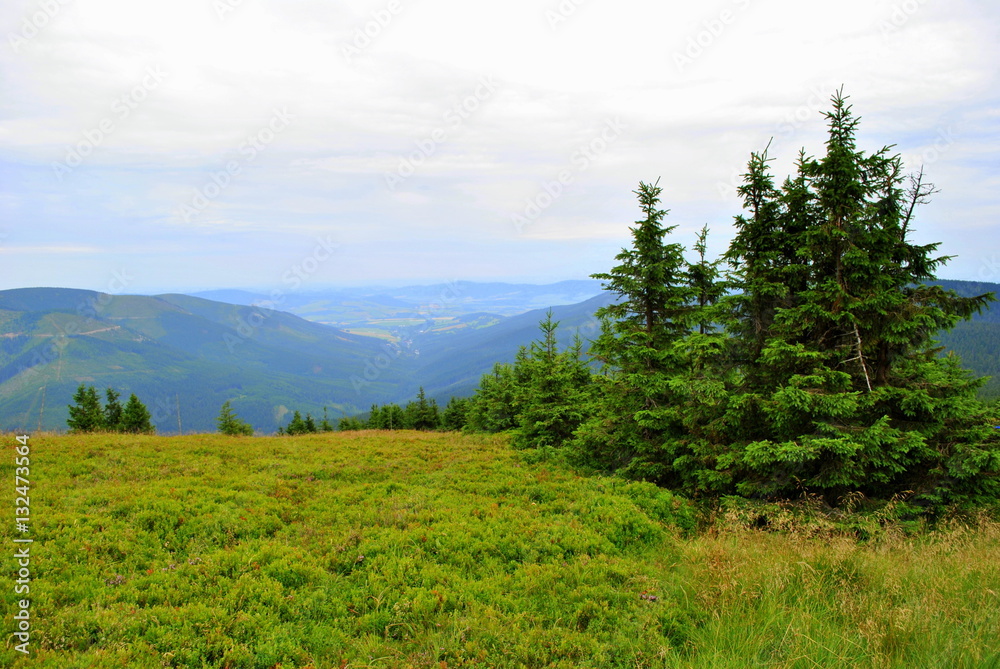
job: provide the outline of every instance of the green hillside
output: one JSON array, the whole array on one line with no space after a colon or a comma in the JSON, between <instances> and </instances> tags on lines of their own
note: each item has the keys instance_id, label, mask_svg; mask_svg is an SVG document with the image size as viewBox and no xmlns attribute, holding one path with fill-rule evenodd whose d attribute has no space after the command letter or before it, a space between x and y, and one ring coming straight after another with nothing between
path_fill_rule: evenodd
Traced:
<instances>
[{"instance_id":1,"label":"green hillside","mask_svg":"<svg viewBox=\"0 0 1000 669\"><path fill-rule=\"evenodd\" d=\"M455 314L432 322L396 328L391 342L378 326L370 332L384 338L357 335L287 313L255 307L229 304L184 295L114 296L69 289L25 289L0 291L0 429L64 429L71 396L80 383L114 387L127 394L134 392L148 405L160 432L213 431L221 403L230 399L236 412L261 432L273 433L293 409L320 415L326 406L331 418L360 413L375 403L407 402L422 387L441 403L454 396L469 396L494 363L512 361L519 347L535 340L546 309L536 309L509 316L464 310L471 304L522 304L559 294L550 287L537 287L542 293L489 284L486 288L463 287L469 298ZM975 374L993 376L983 391L984 398L1000 398L1000 308L995 304L990 311L938 337L945 347L956 352ZM587 341L599 332L593 312L610 301L612 295L603 293L581 303L552 307L563 347L576 333ZM1000 289L998 285L941 281L965 296ZM426 287L383 299L417 302L433 294L434 287ZM563 291L584 290L589 284L572 281ZM351 326L361 330L370 313Z\"/></svg>"},{"instance_id":2,"label":"green hillside","mask_svg":"<svg viewBox=\"0 0 1000 669\"><path fill-rule=\"evenodd\" d=\"M512 362L520 346L529 344L539 336L538 323L545 318L548 309L538 309L500 320L487 328L476 329L468 328L449 333L432 332L416 338L413 345L420 350L416 375L423 387L440 400L452 396L467 396L473 393L482 375L491 369L495 362ZM599 323L593 314L598 308L610 302L610 295L600 295L578 304L551 307L553 319L560 322L558 337L560 345L564 347L570 344L574 336L579 335L585 343L599 334ZM416 386L403 395L403 399L412 398L416 391Z\"/></svg>"},{"instance_id":3,"label":"green hillside","mask_svg":"<svg viewBox=\"0 0 1000 669\"><path fill-rule=\"evenodd\" d=\"M994 302L989 310L974 316L971 321L961 322L952 331L940 333L938 338L941 344L961 358L963 366L973 371L976 376L990 376L979 395L988 400L994 401L1000 398L1000 303ZM935 283L947 289L953 290L961 296L969 297L992 292L1000 299L1000 284L977 282L940 280Z\"/></svg>"},{"instance_id":4,"label":"green hillside","mask_svg":"<svg viewBox=\"0 0 1000 669\"><path fill-rule=\"evenodd\" d=\"M160 432L213 430L220 405L228 399L241 417L262 432L273 433L293 408L319 416L326 406L332 419L361 412L375 403L405 402L424 386L430 396L445 401L452 395L469 395L495 362L512 360L519 346L534 340L544 309L509 317L473 312L445 318L434 324L396 329L406 337L391 344L384 339L353 334L283 312L222 303L185 295L115 296L64 289L24 289L0 292L0 427L7 429L64 428L71 396L80 383L114 387L127 394L134 392L148 404ZM608 298L601 296L583 303L553 308L567 339L575 332L586 338L598 332L592 312ZM473 292L480 300L503 301L499 285ZM515 293L520 301L540 299L523 291ZM403 294L413 300L427 296L419 292Z\"/></svg>"},{"instance_id":5,"label":"green hillside","mask_svg":"<svg viewBox=\"0 0 1000 669\"><path fill-rule=\"evenodd\" d=\"M959 356L964 367L971 370L978 376L990 376L979 395L984 399L994 401L1000 398L1000 323L983 320L976 321L959 323L951 332L941 333L938 338L947 351L953 351Z\"/></svg>"},{"instance_id":6,"label":"green hillside","mask_svg":"<svg viewBox=\"0 0 1000 669\"><path fill-rule=\"evenodd\" d=\"M836 526L818 508L798 521L790 508L728 506L697 519L691 504L650 484L583 476L553 461L531 461L495 438L448 434L359 432L295 438L153 437L36 435L30 438L30 522L30 556L26 592L16 593L9 568L2 578L3 621L8 640L0 650L0 666L18 669L188 668L275 669L606 667L635 668L988 667L1000 664L1000 527L985 519L906 535L885 513ZM14 614L22 597L30 601L29 655L16 651ZM0 541L14 547L14 523L0 524ZM3 479L14 481L13 457L0 463Z\"/></svg>"},{"instance_id":7,"label":"green hillside","mask_svg":"<svg viewBox=\"0 0 1000 669\"><path fill-rule=\"evenodd\" d=\"M939 285L948 290L953 290L962 297L970 297L992 292L1000 300L1000 284L992 283L940 279L933 282L935 285ZM976 322L983 322L1000 323L1000 310L997 303L993 303L988 311L974 316L972 320Z\"/></svg>"},{"instance_id":8,"label":"green hillside","mask_svg":"<svg viewBox=\"0 0 1000 669\"><path fill-rule=\"evenodd\" d=\"M184 431L211 431L221 404L229 398L242 416L260 430L273 433L290 406L319 413L327 405L333 417L355 413L364 408L349 376L381 351L381 341L349 334L284 313L223 304L181 295L114 297L86 291L58 289L29 289L0 292L0 313L4 314L0 336L0 401L3 407L0 426L5 429L64 428L71 395L80 383L111 386L127 394L135 392L147 404L160 431L177 432L179 419Z\"/></svg>"}]
</instances>

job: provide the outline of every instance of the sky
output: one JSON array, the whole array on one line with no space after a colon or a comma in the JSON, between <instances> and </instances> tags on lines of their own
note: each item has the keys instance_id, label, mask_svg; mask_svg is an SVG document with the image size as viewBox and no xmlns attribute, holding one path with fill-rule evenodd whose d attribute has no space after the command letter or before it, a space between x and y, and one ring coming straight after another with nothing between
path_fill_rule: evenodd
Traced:
<instances>
[{"instance_id":1,"label":"sky","mask_svg":"<svg viewBox=\"0 0 1000 669\"><path fill-rule=\"evenodd\" d=\"M690 248L700 227L710 225L709 253L724 252L741 206L736 190L751 152L768 147L778 181L791 172L799 150L822 156L830 96L842 86L861 121L858 147L869 152L893 143L912 172L922 167L940 192L917 213L913 242L941 242L939 253L957 256L938 273L943 278L1000 282L1000 6L993 0L847 0L837 3L791 0L719 0L697 3L655 0L381 0L342 2L334 0L4 0L0 16L0 288L56 286L141 294L235 288L305 291L335 286L443 283L466 280L547 283L609 270L640 215L634 192L640 181L659 182L673 240Z\"/></svg>"}]
</instances>

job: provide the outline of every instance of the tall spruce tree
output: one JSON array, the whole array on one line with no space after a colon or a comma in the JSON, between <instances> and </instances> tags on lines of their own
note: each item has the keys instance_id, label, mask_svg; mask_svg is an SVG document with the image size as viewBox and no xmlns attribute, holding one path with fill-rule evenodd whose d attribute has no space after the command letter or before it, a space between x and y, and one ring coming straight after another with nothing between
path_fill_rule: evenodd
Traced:
<instances>
[{"instance_id":1,"label":"tall spruce tree","mask_svg":"<svg viewBox=\"0 0 1000 669\"><path fill-rule=\"evenodd\" d=\"M539 324L542 338L519 348L513 364L496 364L492 372L483 376L474 396L462 403L450 420L457 421L459 412L465 429L472 431L495 432L508 431L513 434L513 446L521 448L563 445L571 439L575 430L590 413L594 392L591 371L583 356L581 339L577 336L570 347L560 351L557 339L558 322L553 321L551 310Z\"/></svg>"},{"instance_id":2,"label":"tall spruce tree","mask_svg":"<svg viewBox=\"0 0 1000 669\"><path fill-rule=\"evenodd\" d=\"M284 434L291 436L295 436L308 433L309 432L306 421L303 418L299 410L294 410L292 418L289 423L284 429Z\"/></svg>"},{"instance_id":3,"label":"tall spruce tree","mask_svg":"<svg viewBox=\"0 0 1000 669\"><path fill-rule=\"evenodd\" d=\"M425 390L420 386L416 400L409 402L403 410L403 416L404 426L410 429L421 430L437 430L440 424L439 409L435 400L426 398Z\"/></svg>"},{"instance_id":4,"label":"tall spruce tree","mask_svg":"<svg viewBox=\"0 0 1000 669\"><path fill-rule=\"evenodd\" d=\"M902 162L887 146L869 155L856 148L857 121L841 92L834 95L825 157L817 159L800 154L796 175L777 190L767 170L766 152L752 155L741 193L748 214L736 218L737 233L727 254L738 295L726 299L731 347L727 364L739 371L722 418L709 416L725 426L716 444L701 455L717 470L708 478L720 491L731 485L746 495L791 495L803 490L822 493L831 504L850 490L883 497L909 490L928 502L957 501L997 491L996 477L982 474L1000 469L1000 451L984 408L975 401L976 382L952 360L939 358L933 335L982 309L993 295L964 298L928 284L947 257L933 256L938 244L914 245L908 238L913 208L921 193L905 191Z\"/></svg>"},{"instance_id":5,"label":"tall spruce tree","mask_svg":"<svg viewBox=\"0 0 1000 669\"><path fill-rule=\"evenodd\" d=\"M106 402L103 414L103 428L108 431L116 432L122 430L122 425L123 409L119 401L120 393L109 387L106 390Z\"/></svg>"},{"instance_id":6,"label":"tall spruce tree","mask_svg":"<svg viewBox=\"0 0 1000 669\"><path fill-rule=\"evenodd\" d=\"M323 417L318 426L318 430L321 432L331 432L335 429L333 424L329 420L327 407L324 406L323 411Z\"/></svg>"},{"instance_id":7,"label":"tall spruce tree","mask_svg":"<svg viewBox=\"0 0 1000 669\"><path fill-rule=\"evenodd\" d=\"M686 319L690 313L693 294L686 271L683 246L677 243L665 243L664 239L676 226L663 227L662 221L669 211L658 209L662 189L657 185L640 182L639 189L635 191L645 218L636 222L636 227L630 228L634 247L622 250L615 258L621 263L607 273L593 274L593 278L605 281L604 289L614 293L620 300L597 311L597 315L603 322L602 333L590 351L601 361L625 372L668 369L674 366L671 356L663 354L675 340L688 332Z\"/></svg>"},{"instance_id":8,"label":"tall spruce tree","mask_svg":"<svg viewBox=\"0 0 1000 669\"><path fill-rule=\"evenodd\" d=\"M699 233L694 248L698 255L698 261L687 265L688 281L693 294L694 304L697 308L692 311L691 325L696 327L699 334L708 334L716 330L716 324L711 320L715 317L712 308L724 294L726 290L726 285L721 278L721 272L719 266L723 263L722 258L710 262L706 257L709 228L706 224Z\"/></svg>"},{"instance_id":9,"label":"tall spruce tree","mask_svg":"<svg viewBox=\"0 0 1000 669\"><path fill-rule=\"evenodd\" d=\"M155 428L151 423L151 414L134 393L132 393L122 411L121 430L122 432L134 434L151 434L155 432Z\"/></svg>"},{"instance_id":10,"label":"tall spruce tree","mask_svg":"<svg viewBox=\"0 0 1000 669\"><path fill-rule=\"evenodd\" d=\"M104 429L104 412L97 392L95 387L81 384L73 396L74 405L69 406L69 416L67 424L71 431L77 433L95 432Z\"/></svg>"},{"instance_id":11,"label":"tall spruce tree","mask_svg":"<svg viewBox=\"0 0 1000 669\"><path fill-rule=\"evenodd\" d=\"M373 404L370 409L367 421L367 425L368 429L377 429L375 430L387 429L383 419L382 409L378 404Z\"/></svg>"},{"instance_id":12,"label":"tall spruce tree","mask_svg":"<svg viewBox=\"0 0 1000 669\"><path fill-rule=\"evenodd\" d=\"M358 431L368 429L368 426L364 420L356 417L343 417L338 422L337 431Z\"/></svg>"},{"instance_id":13,"label":"tall spruce tree","mask_svg":"<svg viewBox=\"0 0 1000 669\"><path fill-rule=\"evenodd\" d=\"M615 294L618 301L597 311L603 330L589 351L604 367L605 377L600 380L601 396L593 416L577 432L575 446L588 459L599 466L620 469L631 475L664 483L677 482L672 463L679 456L676 439L683 434L683 417L678 410L677 392L671 383L687 368L687 357L681 345L695 315L698 296L689 275L683 247L677 243L666 243L665 238L676 226L664 227L662 223L667 211L658 208L662 190L658 185L641 182L636 193L644 217L632 229L633 246L615 256L620 263L609 272L591 275L606 282L603 288Z\"/></svg>"},{"instance_id":14,"label":"tall spruce tree","mask_svg":"<svg viewBox=\"0 0 1000 669\"><path fill-rule=\"evenodd\" d=\"M403 408L397 404L393 403L382 406L381 417L383 422L382 429L397 430L404 428L406 420Z\"/></svg>"}]
</instances>

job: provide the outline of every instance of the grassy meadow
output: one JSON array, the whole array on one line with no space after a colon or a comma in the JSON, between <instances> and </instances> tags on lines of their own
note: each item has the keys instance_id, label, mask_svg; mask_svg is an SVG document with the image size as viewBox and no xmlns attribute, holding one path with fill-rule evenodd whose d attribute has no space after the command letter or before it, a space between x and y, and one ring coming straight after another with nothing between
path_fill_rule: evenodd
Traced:
<instances>
[{"instance_id":1,"label":"grassy meadow","mask_svg":"<svg viewBox=\"0 0 1000 669\"><path fill-rule=\"evenodd\" d=\"M742 507L707 512L652 485L579 475L556 460L511 450L502 437L410 432L349 432L293 437L34 435L31 444L31 655L14 651L14 548L14 438L3 436L9 454L0 465L11 511L0 532L7 556L0 580L4 605L2 667L228 667L232 669L404 667L739 667L1000 668L1000 524L987 519L905 530L874 515L845 529L815 513L807 523L787 509L771 510L766 524Z\"/></svg>"}]
</instances>

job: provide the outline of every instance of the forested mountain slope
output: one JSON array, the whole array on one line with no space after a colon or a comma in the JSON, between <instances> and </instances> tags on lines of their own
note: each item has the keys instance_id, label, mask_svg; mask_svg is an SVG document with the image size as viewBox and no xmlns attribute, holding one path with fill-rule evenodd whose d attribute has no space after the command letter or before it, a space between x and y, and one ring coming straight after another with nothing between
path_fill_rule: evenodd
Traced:
<instances>
[{"instance_id":1,"label":"forested mountain slope","mask_svg":"<svg viewBox=\"0 0 1000 669\"><path fill-rule=\"evenodd\" d=\"M149 407L160 432L193 431L213 431L221 402L231 399L238 414L263 432L273 432L293 408L319 415L326 406L332 419L364 411L374 403L403 402L413 397L421 386L437 400L472 394L481 376L497 362L512 362L519 347L534 340L547 309L535 309L512 316L481 312L455 315L448 326L413 328L407 336L393 341L358 335L278 311L223 303L185 295L115 296L74 289L39 288L0 291L0 426L4 429L64 429L67 404L80 382L137 394ZM943 346L956 352L975 375L992 375L983 396L1000 397L1000 309L995 302L989 311L938 336ZM551 307L562 347L578 334L587 342L600 330L594 312L613 298L606 292L579 303ZM941 280L940 284L965 296L1000 290L997 284ZM466 287L468 294L499 301L496 286L483 294ZM536 300L527 290L516 299ZM587 288L581 281L570 290Z\"/></svg>"}]
</instances>

